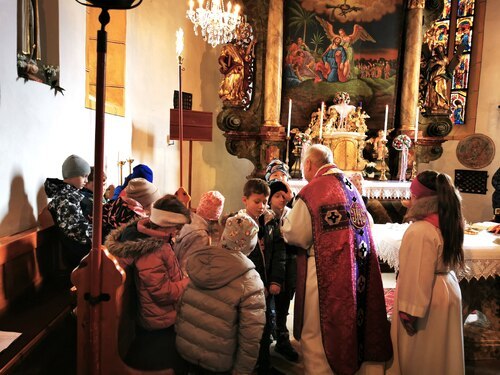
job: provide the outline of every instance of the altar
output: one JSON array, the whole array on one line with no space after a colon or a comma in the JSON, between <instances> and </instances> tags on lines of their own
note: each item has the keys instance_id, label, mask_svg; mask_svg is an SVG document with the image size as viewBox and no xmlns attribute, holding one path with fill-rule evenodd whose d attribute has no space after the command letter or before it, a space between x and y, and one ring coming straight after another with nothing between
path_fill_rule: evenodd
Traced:
<instances>
[{"instance_id":1,"label":"altar","mask_svg":"<svg viewBox=\"0 0 500 375\"><path fill-rule=\"evenodd\" d=\"M462 295L462 308L464 321L471 312L481 311L489 322L484 326L472 324L464 324L464 347L466 360L488 360L498 358L498 352L500 345L500 327L499 310L500 292L498 286L500 275L500 236L490 233L483 229L476 234L465 234L464 241L465 270L457 274ZM397 271L399 270L399 250L402 238L409 224L375 224L372 233L379 258L387 263ZM495 223L479 223L472 225L484 228Z\"/></svg>"},{"instance_id":2,"label":"altar","mask_svg":"<svg viewBox=\"0 0 500 375\"><path fill-rule=\"evenodd\" d=\"M466 269L457 275L459 280L465 279L468 281L475 279L485 278L500 276L500 235L491 234L485 230L481 230L476 235L468 234L464 234L464 252ZM409 226L408 222L403 224L375 224L372 232L378 255L380 259L386 262L398 272L399 266L399 250L404 233Z\"/></svg>"},{"instance_id":3,"label":"altar","mask_svg":"<svg viewBox=\"0 0 500 375\"><path fill-rule=\"evenodd\" d=\"M385 199L408 200L410 199L410 181L399 181L391 180L387 181L367 180L363 180L363 191L362 195L372 199ZM304 179L292 179L288 182L294 191L299 192L308 182ZM345 172L348 177L350 172Z\"/></svg>"}]
</instances>

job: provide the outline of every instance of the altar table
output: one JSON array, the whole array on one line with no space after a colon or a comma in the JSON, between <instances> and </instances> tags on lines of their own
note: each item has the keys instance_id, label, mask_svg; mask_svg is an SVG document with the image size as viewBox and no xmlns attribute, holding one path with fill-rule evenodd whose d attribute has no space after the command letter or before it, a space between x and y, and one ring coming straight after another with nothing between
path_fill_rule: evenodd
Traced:
<instances>
[{"instance_id":1,"label":"altar table","mask_svg":"<svg viewBox=\"0 0 500 375\"><path fill-rule=\"evenodd\" d=\"M481 230L478 234L474 235L464 234L464 251L466 270L456 275L460 280L465 278L467 280L494 277L500 275L500 235L491 234L485 230ZM372 232L379 258L387 263L397 271L399 267L399 250L404 233L410 224L404 224L375 224Z\"/></svg>"},{"instance_id":2,"label":"altar table","mask_svg":"<svg viewBox=\"0 0 500 375\"><path fill-rule=\"evenodd\" d=\"M410 199L410 191L409 189L411 182L407 181L400 181L390 180L386 181L368 180L363 180L363 195L369 198L376 199L393 199L397 200ZM292 179L288 181L294 191L299 192L308 182L304 179ZM345 175L349 175L348 171Z\"/></svg>"}]
</instances>

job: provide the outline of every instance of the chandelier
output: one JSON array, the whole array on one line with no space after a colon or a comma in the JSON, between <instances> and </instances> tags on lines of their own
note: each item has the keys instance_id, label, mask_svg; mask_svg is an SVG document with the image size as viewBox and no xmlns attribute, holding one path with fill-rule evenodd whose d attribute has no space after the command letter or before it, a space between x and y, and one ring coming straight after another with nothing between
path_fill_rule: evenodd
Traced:
<instances>
[{"instance_id":1,"label":"chandelier","mask_svg":"<svg viewBox=\"0 0 500 375\"><path fill-rule=\"evenodd\" d=\"M229 42L235 38L235 31L237 27L241 22L241 18L239 14L240 7L237 3L231 13L232 5L230 0L225 7L223 0L207 0L205 7L203 5L205 0L198 0L198 8L194 9L194 0L189 0L189 9L186 16L193 22L195 34L198 35L198 27L200 27L203 39L214 47L219 44L224 44Z\"/></svg>"}]
</instances>

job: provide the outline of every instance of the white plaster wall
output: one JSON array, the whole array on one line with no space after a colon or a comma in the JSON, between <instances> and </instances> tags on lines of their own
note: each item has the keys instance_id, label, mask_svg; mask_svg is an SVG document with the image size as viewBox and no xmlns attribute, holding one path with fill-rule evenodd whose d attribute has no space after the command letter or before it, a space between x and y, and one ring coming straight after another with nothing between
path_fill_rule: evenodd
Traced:
<instances>
[{"instance_id":1,"label":"white plaster wall","mask_svg":"<svg viewBox=\"0 0 500 375\"><path fill-rule=\"evenodd\" d=\"M217 92L220 79L217 63L219 49L214 49L193 33L191 24L185 17L187 3L171 0L145 0L140 7L128 12L127 51L127 100L126 117L106 116L105 157L109 182L118 183L117 155L133 157L136 161L150 165L155 172L155 182L163 193L173 193L179 185L179 155L178 142L173 146L166 146L166 137L169 132L169 110L172 106L173 92L178 86L177 65L175 55L175 29L184 27L186 44L184 56L183 90L193 94L193 109L214 112L213 142L193 142L193 206L197 206L201 193L216 188L226 196L226 213L241 208L242 187L253 167L249 161L229 155L225 148L225 139L215 123L216 116L221 107ZM59 1L61 86L66 89L65 95L54 96L46 85L30 82L16 81L16 27L17 2L12 0L0 0L0 167L0 237L18 232L34 226L38 213L47 202L42 186L46 177L61 177L60 167L64 159L71 153L79 154L92 164L94 148L94 112L84 108L85 80L85 8L71 0ZM495 21L500 18L500 1L489 1L487 7L477 128L478 132L488 134L496 141L499 135L500 73L497 67L500 55L496 41ZM490 190L486 196L463 194L468 221L485 220L491 216L491 177L488 182ZM454 175L454 169L463 168L455 157L456 142L445 142L445 155L429 166ZM188 148L188 141L184 146L185 188L187 186ZM488 168L490 177L499 166L499 154Z\"/></svg>"},{"instance_id":2,"label":"white plaster wall","mask_svg":"<svg viewBox=\"0 0 500 375\"><path fill-rule=\"evenodd\" d=\"M18 232L35 226L38 213L46 204L46 197L42 187L46 177L61 177L61 165L65 158L72 153L82 156L92 165L94 157L94 120L95 112L84 108L85 79L85 8L73 1L59 1L60 61L61 70L60 85L66 90L63 95L54 95L47 85L29 81L17 80L16 60L17 52L16 38L17 28L17 1L7 0L0 0L0 148L1 152L0 197L0 237ZM125 149L130 150L130 127L124 117L106 116L107 132L106 159L115 163L116 157L112 158L108 155L116 155L117 148L109 143L109 134L118 133L112 140L124 144ZM116 178L116 167L108 171L111 180Z\"/></svg>"},{"instance_id":3,"label":"white plaster wall","mask_svg":"<svg viewBox=\"0 0 500 375\"><path fill-rule=\"evenodd\" d=\"M494 190L491 184L491 179L493 175L500 166L500 108L500 71L497 66L500 59L500 50L498 46L498 35L496 22L500 19L500 1L489 0L487 4L484 31L484 38L480 84L477 113L476 132L488 135L495 141L496 149L496 154L492 163L483 169L488 171L488 191L486 195L472 194L462 194L465 216L467 220L473 222L490 220L493 216L491 196ZM419 166L419 170L430 168L447 173L453 178L455 173L455 169L467 169L458 160L456 156L456 148L459 141L448 141L443 144L444 150L443 156L436 161Z\"/></svg>"},{"instance_id":4,"label":"white plaster wall","mask_svg":"<svg viewBox=\"0 0 500 375\"><path fill-rule=\"evenodd\" d=\"M242 187L254 166L247 160L242 160L228 154L225 148L225 139L216 124L216 117L222 106L217 94L221 76L218 70L218 59L220 47L213 48L202 40L201 36L195 36L191 22L186 18L187 2L167 1L172 6L165 6L166 1L145 0L140 7L128 13L127 55L128 79L127 85L128 99L133 129L132 134L132 153L135 159L152 166L155 174L155 182L162 193L174 193L179 186L179 144L177 140L173 146L167 146L166 138L169 133L170 111L173 106L173 92L179 88L177 59L175 53L175 32L179 27L183 28L185 36L184 60L182 78L183 91L193 93L193 110L213 112L213 142L193 142L192 197L192 206L196 207L203 192L215 189L221 191L226 198L225 211L232 211L241 208ZM189 142L184 142L183 146L184 186L188 190L188 174Z\"/></svg>"}]
</instances>

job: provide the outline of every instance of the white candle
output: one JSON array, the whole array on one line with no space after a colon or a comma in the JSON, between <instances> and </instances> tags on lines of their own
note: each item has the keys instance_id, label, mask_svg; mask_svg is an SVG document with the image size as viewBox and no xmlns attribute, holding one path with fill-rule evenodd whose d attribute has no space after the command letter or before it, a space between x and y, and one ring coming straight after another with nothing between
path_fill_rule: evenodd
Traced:
<instances>
[{"instance_id":1,"label":"white candle","mask_svg":"<svg viewBox=\"0 0 500 375\"><path fill-rule=\"evenodd\" d=\"M320 120L319 137L320 141L322 139L322 135L323 131L322 130L323 126L324 108L324 102L322 102L321 105Z\"/></svg>"},{"instance_id":2,"label":"white candle","mask_svg":"<svg viewBox=\"0 0 500 375\"><path fill-rule=\"evenodd\" d=\"M292 99L289 99L289 105L288 116L287 133L287 138L290 137L291 121L292 102Z\"/></svg>"},{"instance_id":3,"label":"white candle","mask_svg":"<svg viewBox=\"0 0 500 375\"><path fill-rule=\"evenodd\" d=\"M414 144L416 145L417 140L418 136L419 117L419 107L417 107L416 118L415 122L414 139Z\"/></svg>"},{"instance_id":4,"label":"white candle","mask_svg":"<svg viewBox=\"0 0 500 375\"><path fill-rule=\"evenodd\" d=\"M182 55L183 50L184 46L184 33L182 28L179 28L176 32L176 54L178 58Z\"/></svg>"},{"instance_id":5,"label":"white candle","mask_svg":"<svg viewBox=\"0 0 500 375\"><path fill-rule=\"evenodd\" d=\"M383 139L386 140L387 131L388 123L388 113L389 107L386 103L385 112L384 129L383 135Z\"/></svg>"}]
</instances>

